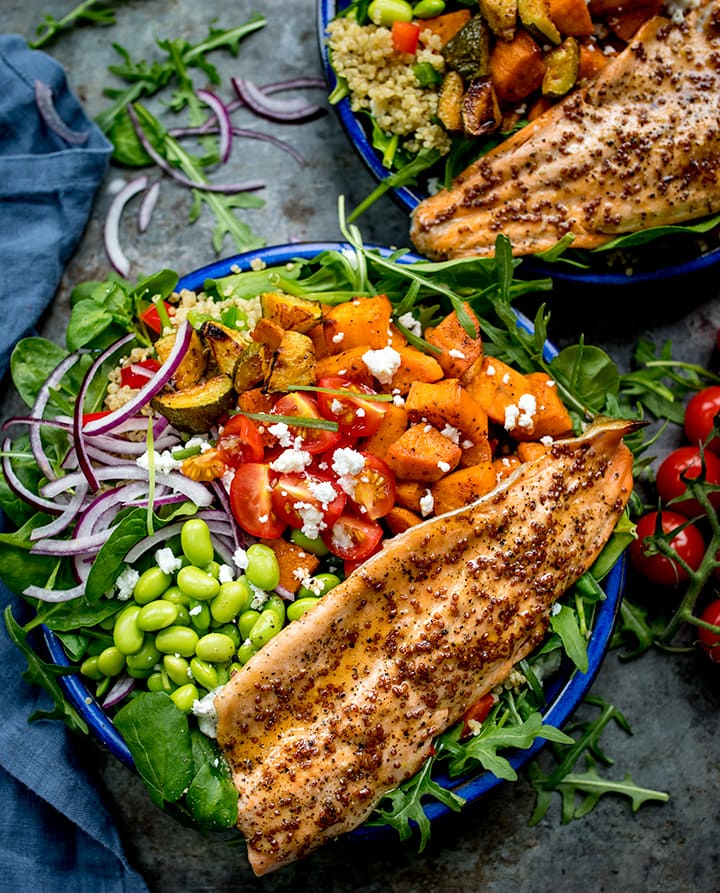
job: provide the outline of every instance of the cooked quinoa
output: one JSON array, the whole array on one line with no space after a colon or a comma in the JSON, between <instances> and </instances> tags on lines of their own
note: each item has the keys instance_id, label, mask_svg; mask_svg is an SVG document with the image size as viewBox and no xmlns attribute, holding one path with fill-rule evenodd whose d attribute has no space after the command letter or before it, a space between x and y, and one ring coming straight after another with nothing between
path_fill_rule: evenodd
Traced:
<instances>
[{"instance_id":1,"label":"cooked quinoa","mask_svg":"<svg viewBox=\"0 0 720 893\"><path fill-rule=\"evenodd\" d=\"M360 26L351 18L343 17L334 20L328 26L328 43L335 72L346 80L350 93L351 108L354 112L368 110L384 133L395 134L402 138L403 148L414 154L423 149L435 148L444 154L449 151L451 143L449 134L433 120L437 110L438 89L420 87L413 71L413 65L427 61L442 73L445 69L445 61L440 52L441 39L427 30L421 32L417 54L413 58L393 50L391 33L388 28L371 25Z\"/></svg>"}]
</instances>

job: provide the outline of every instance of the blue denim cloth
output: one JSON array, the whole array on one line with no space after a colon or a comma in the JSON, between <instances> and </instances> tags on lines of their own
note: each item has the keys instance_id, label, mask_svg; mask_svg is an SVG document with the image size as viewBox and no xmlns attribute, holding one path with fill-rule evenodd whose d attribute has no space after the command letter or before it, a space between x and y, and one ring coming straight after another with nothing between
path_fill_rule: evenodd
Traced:
<instances>
[{"instance_id":1,"label":"blue denim cloth","mask_svg":"<svg viewBox=\"0 0 720 893\"><path fill-rule=\"evenodd\" d=\"M45 53L29 50L23 38L13 35L0 35L0 327L0 376L7 372L11 350L18 339L33 331L55 293L64 268L84 230L98 186L106 169L112 146L89 119L70 90L62 68ZM26 659L10 641L4 623L0 621L0 805L0 888L7 893L56 893L67 889L76 893L148 893L146 884L127 862L116 827L102 801L93 778L80 762L73 738L62 722L53 719L27 723L33 711L53 709L48 696L22 679ZM55 106L67 127L90 133L82 145L69 145L45 124L35 104L35 79L52 87ZM16 617L19 601L0 582L0 610L13 603Z\"/></svg>"}]
</instances>

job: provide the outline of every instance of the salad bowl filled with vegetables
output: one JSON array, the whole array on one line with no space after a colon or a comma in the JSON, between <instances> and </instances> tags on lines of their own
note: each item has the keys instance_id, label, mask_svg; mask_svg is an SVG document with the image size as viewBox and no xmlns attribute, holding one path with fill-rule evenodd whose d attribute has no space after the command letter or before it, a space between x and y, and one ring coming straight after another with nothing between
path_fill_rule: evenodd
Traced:
<instances>
[{"instance_id":1,"label":"salad bowl filled with vegetables","mask_svg":"<svg viewBox=\"0 0 720 893\"><path fill-rule=\"evenodd\" d=\"M350 139L379 185L353 210L352 220L387 191L411 215L411 241L421 255L440 260L471 254L491 256L498 231L509 237L515 254L527 256L525 270L561 281L601 285L639 284L708 270L717 263L718 185L715 135L696 127L686 101L700 112L704 87L691 97L694 72L688 39L698 42L696 57L711 58L717 38L712 21L712 3L659 2L630 7L616 2L484 0L477 2L382 0L320 0L318 11L319 40L332 102ZM662 58L666 76L655 81L650 60ZM702 110L703 121L715 120L713 109ZM693 143L692 159L683 152L688 139ZM674 128L676 120L684 120L683 133Z\"/></svg>"},{"instance_id":2,"label":"salad bowl filled with vegetables","mask_svg":"<svg viewBox=\"0 0 720 893\"><path fill-rule=\"evenodd\" d=\"M631 537L624 509L633 486L628 448L636 423L598 416L597 394L578 372L576 349L557 351L547 341L542 307L532 323L513 309L512 301L549 283L516 280L509 248L500 239L496 257L435 265L407 252L363 245L356 228L348 227L347 242L279 245L220 261L181 278L167 269L133 285L118 276L76 288L64 346L34 337L18 343L11 358L11 375L28 411L5 420L2 507L15 531L2 535L2 576L26 609L5 613L10 636L34 663L66 722L77 732L92 732L142 777L155 804L204 830L239 832L249 843L252 868L261 875L346 832L363 839L418 830L423 845L432 821L510 778L548 741L571 741L560 728L585 697L608 645L624 582L623 550ZM297 830L278 848L275 831L261 829L263 809L246 800L290 784L284 804L300 802L306 776L349 785L363 806L328 820L327 801L291 807ZM402 746L365 717L390 692L386 717L413 744L400 771ZM270 785L266 780L290 745L297 764ZM467 630L467 597L488 605ZM350 740L350 767L338 768L339 748ZM453 686L445 708L437 704L442 679ZM586 345L597 378L604 361ZM429 723L419 717L432 708L442 717ZM384 747L395 770L383 775ZM314 746L329 733L333 746Z\"/></svg>"}]
</instances>

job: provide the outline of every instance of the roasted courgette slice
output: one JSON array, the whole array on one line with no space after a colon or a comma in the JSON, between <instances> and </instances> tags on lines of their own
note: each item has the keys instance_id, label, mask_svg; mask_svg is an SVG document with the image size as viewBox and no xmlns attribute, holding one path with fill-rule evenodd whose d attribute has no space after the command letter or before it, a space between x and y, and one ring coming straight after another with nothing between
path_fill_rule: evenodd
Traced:
<instances>
[{"instance_id":1,"label":"roasted courgette slice","mask_svg":"<svg viewBox=\"0 0 720 893\"><path fill-rule=\"evenodd\" d=\"M219 370L230 377L234 375L235 367L248 341L247 336L216 321L208 320L202 324L199 331L201 340L208 348Z\"/></svg>"},{"instance_id":2,"label":"roasted courgette slice","mask_svg":"<svg viewBox=\"0 0 720 893\"><path fill-rule=\"evenodd\" d=\"M173 376L171 384L178 390L194 385L201 380L205 372L207 363L204 347L197 332L193 329L188 348ZM155 348L160 361L165 362L174 347L176 336L174 332L155 341Z\"/></svg>"},{"instance_id":3,"label":"roasted courgette slice","mask_svg":"<svg viewBox=\"0 0 720 893\"><path fill-rule=\"evenodd\" d=\"M574 37L567 37L560 46L555 47L547 52L544 57L546 69L542 85L542 94L553 99L562 97L574 87L578 76L580 57L580 50L578 42Z\"/></svg>"},{"instance_id":4,"label":"roasted courgette slice","mask_svg":"<svg viewBox=\"0 0 720 893\"><path fill-rule=\"evenodd\" d=\"M305 333L322 320L322 307L320 303L280 292L269 292L261 295L261 302L263 317L277 324L283 329Z\"/></svg>"},{"instance_id":5,"label":"roasted courgette slice","mask_svg":"<svg viewBox=\"0 0 720 893\"><path fill-rule=\"evenodd\" d=\"M441 52L446 61L447 66L460 74L464 81L468 82L474 77L488 74L489 66L491 31L488 23L482 14L476 14L467 23L442 49Z\"/></svg>"},{"instance_id":6,"label":"roasted courgette slice","mask_svg":"<svg viewBox=\"0 0 720 893\"><path fill-rule=\"evenodd\" d=\"M235 389L239 394L263 383L270 365L271 353L266 344L261 342L251 341L245 347L235 366L233 379Z\"/></svg>"},{"instance_id":7,"label":"roasted courgette slice","mask_svg":"<svg viewBox=\"0 0 720 893\"><path fill-rule=\"evenodd\" d=\"M471 79L463 96L462 103L462 117L463 131L467 136L476 137L492 132L500 126L502 115L496 93L489 75Z\"/></svg>"},{"instance_id":8,"label":"roasted courgette slice","mask_svg":"<svg viewBox=\"0 0 720 893\"><path fill-rule=\"evenodd\" d=\"M518 15L525 28L541 43L546 40L555 45L559 45L562 40L562 36L551 18L549 0L518 0Z\"/></svg>"},{"instance_id":9,"label":"roasted courgette slice","mask_svg":"<svg viewBox=\"0 0 720 893\"><path fill-rule=\"evenodd\" d=\"M438 99L437 116L444 128L451 133L459 133L463 130L462 111L462 103L464 92L464 83L462 77L458 72L451 70L446 72L440 90Z\"/></svg>"},{"instance_id":10,"label":"roasted courgette slice","mask_svg":"<svg viewBox=\"0 0 720 893\"><path fill-rule=\"evenodd\" d=\"M286 331L279 346L273 356L270 370L266 380L266 389L271 392L287 390L290 386L311 385L315 383L316 356L313 342L307 335L293 331Z\"/></svg>"},{"instance_id":11,"label":"roasted courgette slice","mask_svg":"<svg viewBox=\"0 0 720 893\"><path fill-rule=\"evenodd\" d=\"M234 406L236 399L236 393L231 380L227 375L222 374L180 390L168 390L160 393L151 402L152 407L163 415L178 430L198 434L209 431L222 415Z\"/></svg>"}]
</instances>

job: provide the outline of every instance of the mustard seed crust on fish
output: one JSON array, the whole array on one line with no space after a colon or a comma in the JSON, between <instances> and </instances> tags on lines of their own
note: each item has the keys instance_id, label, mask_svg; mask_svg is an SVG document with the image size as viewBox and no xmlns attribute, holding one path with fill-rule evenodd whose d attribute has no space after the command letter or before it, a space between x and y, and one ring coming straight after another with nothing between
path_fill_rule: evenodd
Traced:
<instances>
[{"instance_id":1,"label":"mustard seed crust on fish","mask_svg":"<svg viewBox=\"0 0 720 893\"><path fill-rule=\"evenodd\" d=\"M595 80L580 88L470 166L450 187L423 200L412 213L411 238L418 251L433 259L493 255L495 239L502 232L510 239L515 256L544 251L570 232L574 235L573 247L592 249L619 235L659 225L679 224L720 211L720 2L705 0L679 23L657 15L642 26L628 46L603 68Z\"/></svg>"},{"instance_id":2,"label":"mustard seed crust on fish","mask_svg":"<svg viewBox=\"0 0 720 893\"><path fill-rule=\"evenodd\" d=\"M632 490L632 455L621 440L636 423L605 420L579 437L557 442L476 503L421 523L386 542L385 547L326 595L312 610L286 627L230 679L214 700L218 716L217 736L239 792L238 827L247 842L250 865L259 876L301 857L328 840L361 824L387 792L417 772L432 750L434 738L459 719L467 708L506 678L512 667L544 640L552 604L590 567L612 532Z\"/></svg>"}]
</instances>

